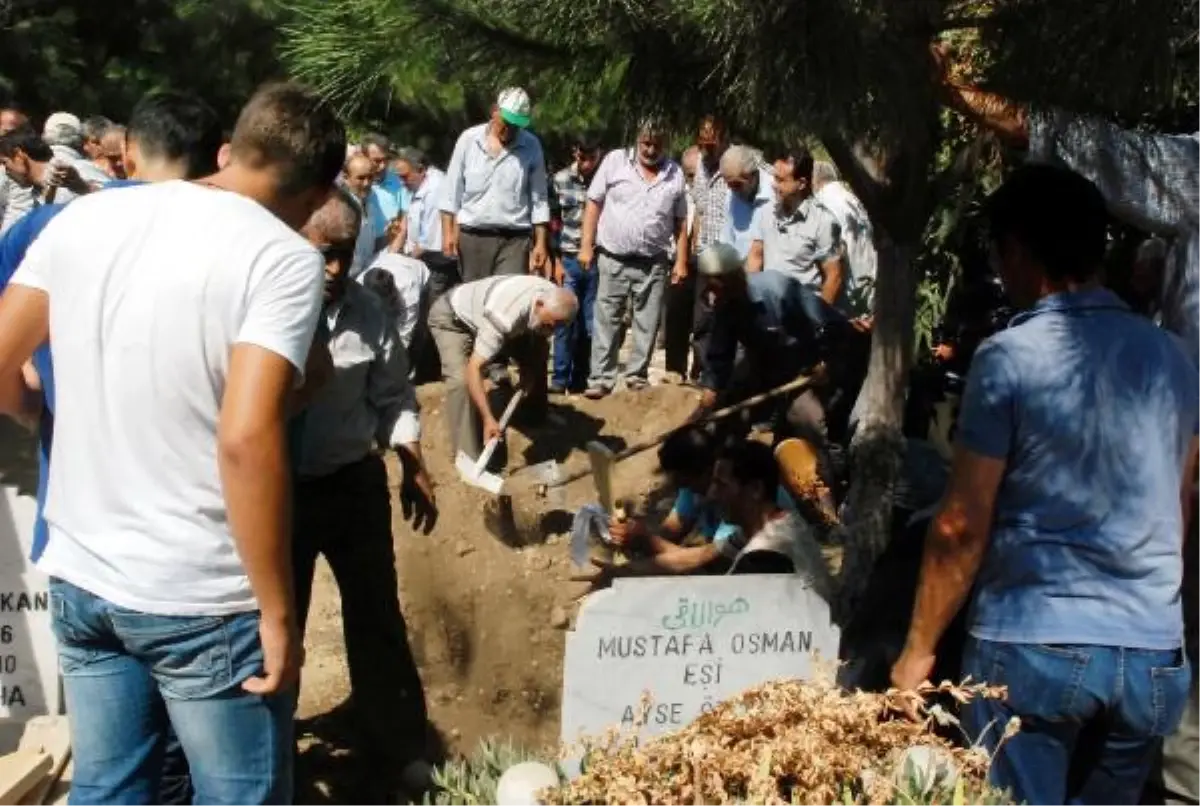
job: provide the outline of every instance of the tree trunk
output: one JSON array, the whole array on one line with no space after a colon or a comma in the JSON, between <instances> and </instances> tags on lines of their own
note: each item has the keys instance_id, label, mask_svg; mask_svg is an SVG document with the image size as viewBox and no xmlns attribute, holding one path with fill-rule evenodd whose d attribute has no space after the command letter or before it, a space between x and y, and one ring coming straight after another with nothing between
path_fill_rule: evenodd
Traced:
<instances>
[{"instance_id":1,"label":"tree trunk","mask_svg":"<svg viewBox=\"0 0 1200 806\"><path fill-rule=\"evenodd\" d=\"M915 242L898 243L882 232L876 232L878 267L876 282L875 315L868 371L860 394L858 426L850 446L852 482L845 504L844 550L835 613L840 622L845 623L865 589L875 562L889 544L893 495L900 468L900 460L903 447L902 420L908 371L913 345L913 325L917 277L913 263L918 247Z\"/></svg>"}]
</instances>

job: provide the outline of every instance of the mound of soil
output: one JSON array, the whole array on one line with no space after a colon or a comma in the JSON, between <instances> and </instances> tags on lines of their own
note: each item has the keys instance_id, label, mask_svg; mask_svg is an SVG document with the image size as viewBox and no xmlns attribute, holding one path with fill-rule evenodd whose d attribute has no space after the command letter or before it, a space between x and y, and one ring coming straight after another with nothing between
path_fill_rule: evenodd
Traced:
<instances>
[{"instance_id":1,"label":"mound of soil","mask_svg":"<svg viewBox=\"0 0 1200 806\"><path fill-rule=\"evenodd\" d=\"M547 420L536 429L521 425L519 414L508 436L508 469L517 531L497 535L495 497L460 482L455 471L442 412L443 390L440 383L420 388L424 429L421 446L437 489L440 520L430 536L414 533L395 510L394 536L402 606L429 703L431 719L448 753L470 752L481 738L499 735L528 746L551 746L557 742L564 635L585 585L568 581L572 571L567 540L572 512L597 496L590 476L568 485L559 499L538 495L536 481L519 469L551 458L560 462L565 473L588 468L584 444L597 437L616 449L654 436L680 424L693 409L699 393L687 387L659 385L593 402L577 396L552 400ZM377 777L354 756L345 717L349 690L336 585L326 567L320 565L306 635L307 659L301 688L297 802L384 802L395 795L375 788ZM613 496L644 498L663 486L653 449L615 466ZM397 736L417 726L396 725Z\"/></svg>"}]
</instances>

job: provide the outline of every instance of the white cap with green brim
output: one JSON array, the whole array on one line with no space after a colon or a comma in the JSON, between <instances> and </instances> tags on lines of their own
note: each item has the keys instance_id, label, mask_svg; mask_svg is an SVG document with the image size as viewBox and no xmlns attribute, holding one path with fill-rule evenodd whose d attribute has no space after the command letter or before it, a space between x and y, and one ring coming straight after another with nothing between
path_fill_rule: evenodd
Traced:
<instances>
[{"instance_id":1,"label":"white cap with green brim","mask_svg":"<svg viewBox=\"0 0 1200 806\"><path fill-rule=\"evenodd\" d=\"M531 103L528 95L521 87L511 87L501 91L497 99L497 105L501 118L510 124L523 128L529 127L531 119Z\"/></svg>"}]
</instances>

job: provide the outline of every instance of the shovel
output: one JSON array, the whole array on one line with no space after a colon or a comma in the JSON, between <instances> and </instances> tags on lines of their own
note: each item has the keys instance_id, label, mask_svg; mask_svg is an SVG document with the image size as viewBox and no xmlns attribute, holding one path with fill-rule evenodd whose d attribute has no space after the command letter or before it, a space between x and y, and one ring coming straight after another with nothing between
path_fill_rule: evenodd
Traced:
<instances>
[{"instance_id":1,"label":"shovel","mask_svg":"<svg viewBox=\"0 0 1200 806\"><path fill-rule=\"evenodd\" d=\"M466 483L480 488L494 495L500 494L504 480L500 475L487 472L486 468L495 451L512 415L523 395L523 391L517 391L509 401L498 423L500 435L489 440L476 460L472 460L467 454L460 450L457 455L455 464L461 478Z\"/></svg>"}]
</instances>

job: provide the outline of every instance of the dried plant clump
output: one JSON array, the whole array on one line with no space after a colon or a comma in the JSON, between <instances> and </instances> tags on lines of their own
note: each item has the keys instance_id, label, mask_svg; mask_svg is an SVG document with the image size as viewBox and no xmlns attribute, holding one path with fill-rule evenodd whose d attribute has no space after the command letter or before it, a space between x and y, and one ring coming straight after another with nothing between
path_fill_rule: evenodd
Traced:
<instances>
[{"instance_id":1,"label":"dried plant clump","mask_svg":"<svg viewBox=\"0 0 1200 806\"><path fill-rule=\"evenodd\" d=\"M956 724L955 719L937 705L926 706L923 696L940 692L962 703L976 697L1004 698L1004 689L970 682L924 686L916 692L847 693L828 680L770 682L723 703L682 730L638 745L633 739L609 739L589 748L580 777L543 795L546 804L842 803L938 802L996 801L984 784L990 757L978 746L961 747L934 733L936 724ZM914 747L924 747L953 773L936 781L923 773L913 775L904 753ZM1018 726L1006 726L1005 737L1012 734Z\"/></svg>"}]
</instances>

